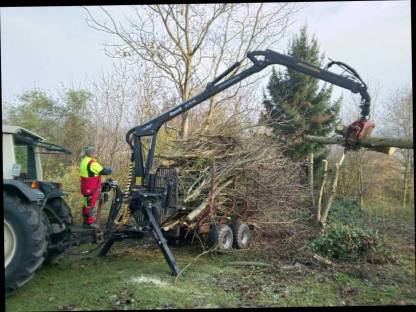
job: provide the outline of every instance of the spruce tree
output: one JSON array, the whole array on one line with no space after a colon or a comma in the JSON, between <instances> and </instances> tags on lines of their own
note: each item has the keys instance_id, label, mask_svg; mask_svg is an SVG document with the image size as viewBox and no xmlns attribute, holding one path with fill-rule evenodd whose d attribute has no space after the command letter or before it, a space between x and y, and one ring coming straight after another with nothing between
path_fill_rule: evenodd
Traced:
<instances>
[{"instance_id":1,"label":"spruce tree","mask_svg":"<svg viewBox=\"0 0 416 312\"><path fill-rule=\"evenodd\" d=\"M298 161L305 160L312 151L318 164L320 158L326 157L327 149L320 144L305 142L301 139L303 134L326 136L332 131L338 115L341 98L331 104L332 85L319 85L320 80L304 74L286 68L284 72L278 71L274 68L267 87L271 100L264 100L266 114L262 116L263 122L267 117L267 123L271 126L276 139L282 142L287 148L286 154L293 160ZM322 63L324 56L320 54L317 40L313 37L309 40L306 26L301 29L300 33L291 40L287 54L311 64L322 68Z\"/></svg>"}]
</instances>

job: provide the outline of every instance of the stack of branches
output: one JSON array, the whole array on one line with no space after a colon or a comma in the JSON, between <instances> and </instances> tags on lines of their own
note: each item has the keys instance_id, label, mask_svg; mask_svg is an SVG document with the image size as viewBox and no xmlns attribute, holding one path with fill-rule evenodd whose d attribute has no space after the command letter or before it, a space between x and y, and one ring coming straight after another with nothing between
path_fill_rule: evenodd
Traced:
<instances>
[{"instance_id":1,"label":"stack of branches","mask_svg":"<svg viewBox=\"0 0 416 312\"><path fill-rule=\"evenodd\" d=\"M281 229L288 226L292 226L298 216L304 214L303 203L305 191L299 180L300 165L283 156L283 147L268 134L249 124L242 124L241 120L229 120L218 121L207 129L202 129L193 133L192 137L184 141L176 142L181 144L181 154L159 155L159 160L168 161L169 165L179 168L181 203L187 210L180 220L176 220L176 224L180 223L192 227L202 215L206 215L211 205L210 195L213 191L215 195L215 213L209 215L207 221L216 222L217 218L225 215L234 218L240 217L254 228L259 235L264 231L273 231L277 228Z\"/></svg>"}]
</instances>

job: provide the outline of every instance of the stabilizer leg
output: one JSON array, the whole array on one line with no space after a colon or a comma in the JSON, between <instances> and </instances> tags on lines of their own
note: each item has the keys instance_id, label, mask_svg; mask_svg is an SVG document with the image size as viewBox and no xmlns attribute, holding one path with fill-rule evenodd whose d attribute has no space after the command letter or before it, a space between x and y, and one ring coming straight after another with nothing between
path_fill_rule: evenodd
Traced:
<instances>
[{"instance_id":1,"label":"stabilizer leg","mask_svg":"<svg viewBox=\"0 0 416 312\"><path fill-rule=\"evenodd\" d=\"M146 216L152 229L153 234L172 272L172 275L176 276L179 275L180 271L176 264L176 261L174 257L167 244L167 242L162 233L159 226L156 221L152 212L152 206L151 202L147 202L144 206L143 212Z\"/></svg>"},{"instance_id":2,"label":"stabilizer leg","mask_svg":"<svg viewBox=\"0 0 416 312\"><path fill-rule=\"evenodd\" d=\"M100 257L102 257L106 256L106 255L112 246L115 241L115 239L108 239L110 240L106 241L104 245L100 251L98 255Z\"/></svg>"}]
</instances>

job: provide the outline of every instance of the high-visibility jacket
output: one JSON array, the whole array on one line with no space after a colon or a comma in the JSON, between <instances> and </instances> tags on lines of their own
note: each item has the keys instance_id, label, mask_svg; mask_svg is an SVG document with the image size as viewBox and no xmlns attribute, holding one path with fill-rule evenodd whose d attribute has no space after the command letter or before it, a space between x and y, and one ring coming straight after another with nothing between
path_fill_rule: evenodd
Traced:
<instances>
[{"instance_id":1,"label":"high-visibility jacket","mask_svg":"<svg viewBox=\"0 0 416 312\"><path fill-rule=\"evenodd\" d=\"M100 178L100 173L104 168L99 164L97 160L86 155L81 162L80 171L81 193L87 196L91 195L98 191L101 183Z\"/></svg>"}]
</instances>

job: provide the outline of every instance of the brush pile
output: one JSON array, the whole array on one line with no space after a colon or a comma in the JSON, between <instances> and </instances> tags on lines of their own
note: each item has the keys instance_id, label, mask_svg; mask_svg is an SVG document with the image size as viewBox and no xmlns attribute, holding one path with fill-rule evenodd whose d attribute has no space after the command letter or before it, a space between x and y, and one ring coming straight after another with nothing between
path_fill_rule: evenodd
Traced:
<instances>
[{"instance_id":1,"label":"brush pile","mask_svg":"<svg viewBox=\"0 0 416 312\"><path fill-rule=\"evenodd\" d=\"M304 197L304 191L299 181L299 175L300 165L292 162L283 155L283 148L271 136L261 129L247 125L242 126L241 121L234 121L230 119L209 126L209 128L194 132L188 140L179 142L182 146L181 154L158 155L162 164L177 167L179 171L181 205L187 208L180 222L186 221L189 225L205 217L213 218L222 217L241 218L255 228L260 228L266 225L281 221L287 221L286 211L299 210L300 203ZM210 215L209 211L214 208L216 212Z\"/></svg>"}]
</instances>

